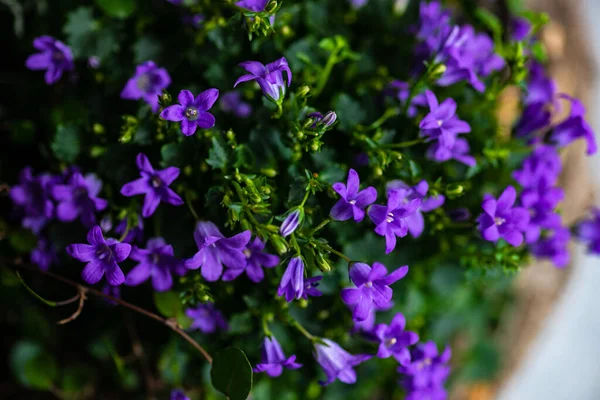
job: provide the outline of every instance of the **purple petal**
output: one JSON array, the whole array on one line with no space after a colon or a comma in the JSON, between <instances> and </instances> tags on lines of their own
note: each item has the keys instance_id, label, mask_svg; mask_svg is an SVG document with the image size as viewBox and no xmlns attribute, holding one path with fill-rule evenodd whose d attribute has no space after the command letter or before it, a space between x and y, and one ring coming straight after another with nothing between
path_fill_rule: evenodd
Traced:
<instances>
[{"instance_id":1,"label":"purple petal","mask_svg":"<svg viewBox=\"0 0 600 400\"><path fill-rule=\"evenodd\" d=\"M354 169L350 169L348 174L347 187L347 194L348 198L353 198L357 195L359 188L360 183L358 174Z\"/></svg>"},{"instance_id":2,"label":"purple petal","mask_svg":"<svg viewBox=\"0 0 600 400\"><path fill-rule=\"evenodd\" d=\"M353 215L353 207L343 198L338 200L338 201L332 208L330 212L331 217L335 220L340 221L344 221L350 219Z\"/></svg>"},{"instance_id":3,"label":"purple petal","mask_svg":"<svg viewBox=\"0 0 600 400\"><path fill-rule=\"evenodd\" d=\"M506 210L512 207L515 203L517 194L515 188L512 186L508 186L500 196L497 201L497 210Z\"/></svg>"},{"instance_id":4,"label":"purple petal","mask_svg":"<svg viewBox=\"0 0 600 400\"><path fill-rule=\"evenodd\" d=\"M184 118L181 122L181 128L182 132L185 136L189 136L193 135L196 131L198 125L197 125L196 121L192 121L185 119Z\"/></svg>"},{"instance_id":5,"label":"purple petal","mask_svg":"<svg viewBox=\"0 0 600 400\"><path fill-rule=\"evenodd\" d=\"M125 184L121 189L120 193L124 196L128 197L132 196L146 193L151 190L149 183L147 178L140 178Z\"/></svg>"},{"instance_id":6,"label":"purple petal","mask_svg":"<svg viewBox=\"0 0 600 400\"><path fill-rule=\"evenodd\" d=\"M199 115L195 122L200 128L205 129L209 129L215 126L216 122L215 118L211 113L207 112L203 112L199 111Z\"/></svg>"},{"instance_id":7,"label":"purple petal","mask_svg":"<svg viewBox=\"0 0 600 400\"><path fill-rule=\"evenodd\" d=\"M240 83L256 79L257 77L253 75L249 74L245 75L243 75L239 77L236 81L234 85L234 88Z\"/></svg>"},{"instance_id":8,"label":"purple petal","mask_svg":"<svg viewBox=\"0 0 600 400\"><path fill-rule=\"evenodd\" d=\"M164 268L157 268L153 270L152 279L152 284L154 289L159 292L163 292L168 290L172 287L173 281L171 273L168 269Z\"/></svg>"},{"instance_id":9,"label":"purple petal","mask_svg":"<svg viewBox=\"0 0 600 400\"><path fill-rule=\"evenodd\" d=\"M146 281L150 277L151 269L151 265L146 263L140 263L129 272L126 277L125 284L129 286L136 286Z\"/></svg>"},{"instance_id":10,"label":"purple petal","mask_svg":"<svg viewBox=\"0 0 600 400\"><path fill-rule=\"evenodd\" d=\"M375 188L371 187L367 187L367 188L359 192L355 198L356 202L355 204L357 208L363 209L369 205L375 202L377 198L377 192Z\"/></svg>"},{"instance_id":11,"label":"purple petal","mask_svg":"<svg viewBox=\"0 0 600 400\"><path fill-rule=\"evenodd\" d=\"M214 104L218 98L219 94L219 89L211 88L199 94L195 99L194 104L198 109L200 111L206 111L210 109Z\"/></svg>"},{"instance_id":12,"label":"purple petal","mask_svg":"<svg viewBox=\"0 0 600 400\"><path fill-rule=\"evenodd\" d=\"M266 70L265 71L265 67L262 63L255 61L244 61L246 62L242 62L238 65L240 66L255 76L261 76L265 74ZM254 1L252 0L245 0L248 1Z\"/></svg>"},{"instance_id":13,"label":"purple petal","mask_svg":"<svg viewBox=\"0 0 600 400\"><path fill-rule=\"evenodd\" d=\"M169 121L178 122L183 120L185 116L185 107L180 105L172 105L167 107L161 112L160 117L164 119Z\"/></svg>"},{"instance_id":14,"label":"purple petal","mask_svg":"<svg viewBox=\"0 0 600 400\"><path fill-rule=\"evenodd\" d=\"M147 218L153 214L160 203L160 198L155 192L151 190L145 195L142 211L142 217Z\"/></svg>"},{"instance_id":15,"label":"purple petal","mask_svg":"<svg viewBox=\"0 0 600 400\"><path fill-rule=\"evenodd\" d=\"M67 253L72 257L80 261L84 262L88 262L94 259L95 253L95 247L90 245L82 244L72 244L66 247Z\"/></svg>"},{"instance_id":16,"label":"purple petal","mask_svg":"<svg viewBox=\"0 0 600 400\"><path fill-rule=\"evenodd\" d=\"M161 179L164 184L168 186L169 185L178 177L180 173L180 169L176 167L169 167L165 169L164 170L156 171L156 175Z\"/></svg>"},{"instance_id":17,"label":"purple petal","mask_svg":"<svg viewBox=\"0 0 600 400\"><path fill-rule=\"evenodd\" d=\"M349 276L352 281L356 286L360 286L367 282L371 271L371 268L367 264L358 262L357 263L353 263L349 271Z\"/></svg>"},{"instance_id":18,"label":"purple petal","mask_svg":"<svg viewBox=\"0 0 600 400\"><path fill-rule=\"evenodd\" d=\"M87 237L87 241L92 245L99 245L106 244L106 242L103 236L100 226L95 226L88 232Z\"/></svg>"},{"instance_id":19,"label":"purple petal","mask_svg":"<svg viewBox=\"0 0 600 400\"><path fill-rule=\"evenodd\" d=\"M102 278L104 274L104 265L100 262L95 260L88 263L85 267L82 272L82 279L86 282L90 284L94 284L99 282Z\"/></svg>"},{"instance_id":20,"label":"purple petal","mask_svg":"<svg viewBox=\"0 0 600 400\"><path fill-rule=\"evenodd\" d=\"M112 263L114 264L110 267L105 270L106 276L106 278L110 285L115 286L117 286L123 284L125 280L125 277L122 271L116 263Z\"/></svg>"},{"instance_id":21,"label":"purple petal","mask_svg":"<svg viewBox=\"0 0 600 400\"><path fill-rule=\"evenodd\" d=\"M148 158L145 154L141 153L139 153L136 157L136 164L139 170L147 173L150 174L154 173L154 169Z\"/></svg>"},{"instance_id":22,"label":"purple petal","mask_svg":"<svg viewBox=\"0 0 600 400\"><path fill-rule=\"evenodd\" d=\"M182 109L193 104L194 102L194 97L192 93L188 90L181 90L178 96L178 102L183 106Z\"/></svg>"},{"instance_id":23,"label":"purple petal","mask_svg":"<svg viewBox=\"0 0 600 400\"><path fill-rule=\"evenodd\" d=\"M117 262L121 262L125 260L129 255L131 251L132 246L130 244L126 243L117 243L112 246L112 250L115 256L116 263Z\"/></svg>"},{"instance_id":24,"label":"purple petal","mask_svg":"<svg viewBox=\"0 0 600 400\"><path fill-rule=\"evenodd\" d=\"M25 64L28 69L33 70L42 70L48 68L52 63L52 52L44 52L42 53L37 53L32 55L28 57Z\"/></svg>"}]
</instances>

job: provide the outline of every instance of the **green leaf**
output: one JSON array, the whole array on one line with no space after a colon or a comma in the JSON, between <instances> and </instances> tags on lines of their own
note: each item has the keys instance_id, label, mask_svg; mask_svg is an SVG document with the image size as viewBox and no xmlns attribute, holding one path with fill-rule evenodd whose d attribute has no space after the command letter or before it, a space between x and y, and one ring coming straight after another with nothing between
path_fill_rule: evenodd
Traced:
<instances>
[{"instance_id":1,"label":"green leaf","mask_svg":"<svg viewBox=\"0 0 600 400\"><path fill-rule=\"evenodd\" d=\"M245 400L251 392L253 375L251 365L243 351L233 347L229 347L219 351L214 357L210 374L213 386L231 400Z\"/></svg>"},{"instance_id":2,"label":"green leaf","mask_svg":"<svg viewBox=\"0 0 600 400\"><path fill-rule=\"evenodd\" d=\"M227 164L228 157L225 149L216 137L212 137L212 147L209 151L209 156L207 160L206 159L207 164L216 169L223 169Z\"/></svg>"},{"instance_id":3,"label":"green leaf","mask_svg":"<svg viewBox=\"0 0 600 400\"><path fill-rule=\"evenodd\" d=\"M130 16L136 9L137 4L135 0L95 0L96 4L109 16L117 18L124 19Z\"/></svg>"},{"instance_id":4,"label":"green leaf","mask_svg":"<svg viewBox=\"0 0 600 400\"><path fill-rule=\"evenodd\" d=\"M252 330L252 317L250 312L242 312L244 313L234 314L229 322L229 334L241 334L250 333Z\"/></svg>"},{"instance_id":5,"label":"green leaf","mask_svg":"<svg viewBox=\"0 0 600 400\"><path fill-rule=\"evenodd\" d=\"M169 292L154 292L154 299L155 305L160 313L164 316L168 318L177 317L183 310L183 306L179 296L177 293L168 291Z\"/></svg>"},{"instance_id":6,"label":"green leaf","mask_svg":"<svg viewBox=\"0 0 600 400\"><path fill-rule=\"evenodd\" d=\"M158 369L162 378L170 385L177 386L181 386L186 369L190 359L190 355L179 347L179 339L173 338L161 353L158 363Z\"/></svg>"},{"instance_id":7,"label":"green leaf","mask_svg":"<svg viewBox=\"0 0 600 400\"><path fill-rule=\"evenodd\" d=\"M499 36L501 35L503 30L501 21L497 16L486 10L482 8L478 8L476 12L476 16L490 31L494 33L494 36L498 35Z\"/></svg>"},{"instance_id":8,"label":"green leaf","mask_svg":"<svg viewBox=\"0 0 600 400\"><path fill-rule=\"evenodd\" d=\"M133 46L134 54L134 61L137 63L141 63L149 60L153 60L157 59L160 54L162 46L159 41L154 38L147 36L143 36L137 40Z\"/></svg>"},{"instance_id":9,"label":"green leaf","mask_svg":"<svg viewBox=\"0 0 600 400\"><path fill-rule=\"evenodd\" d=\"M8 237L10 245L19 253L23 254L30 253L35 247L37 243L37 239L35 235L31 231L23 229L19 230L11 233Z\"/></svg>"},{"instance_id":10,"label":"green leaf","mask_svg":"<svg viewBox=\"0 0 600 400\"><path fill-rule=\"evenodd\" d=\"M55 136L51 144L51 148L57 159L69 163L73 163L77 158L81 150L80 140L76 126L70 125L64 125L60 124L57 128Z\"/></svg>"},{"instance_id":11,"label":"green leaf","mask_svg":"<svg viewBox=\"0 0 600 400\"><path fill-rule=\"evenodd\" d=\"M340 124L340 128L345 131L352 130L356 125L361 123L365 120L366 114L359 103L346 94L341 94L336 98L334 108L336 111Z\"/></svg>"},{"instance_id":12,"label":"green leaf","mask_svg":"<svg viewBox=\"0 0 600 400\"><path fill-rule=\"evenodd\" d=\"M16 343L11 352L11 367L17 379L22 385L39 390L47 390L53 385L53 381L56 380L58 374L57 363L48 352L45 351L39 343L24 340Z\"/></svg>"},{"instance_id":13,"label":"green leaf","mask_svg":"<svg viewBox=\"0 0 600 400\"><path fill-rule=\"evenodd\" d=\"M90 47L93 47L93 41L91 35L92 32L98 29L98 22L94 19L92 7L81 7L68 14L66 23L63 29L67 37L67 43L70 47L75 57L79 57L88 54Z\"/></svg>"}]
</instances>

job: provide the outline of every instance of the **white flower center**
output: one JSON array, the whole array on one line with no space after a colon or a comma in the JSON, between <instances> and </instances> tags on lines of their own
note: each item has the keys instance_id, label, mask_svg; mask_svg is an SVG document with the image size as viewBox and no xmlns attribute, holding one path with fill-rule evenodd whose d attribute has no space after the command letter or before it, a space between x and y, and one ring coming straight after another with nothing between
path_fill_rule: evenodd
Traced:
<instances>
[{"instance_id":1,"label":"white flower center","mask_svg":"<svg viewBox=\"0 0 600 400\"><path fill-rule=\"evenodd\" d=\"M387 346L390 347L397 343L397 339L395 338L391 338L387 340L386 343Z\"/></svg>"},{"instance_id":2,"label":"white flower center","mask_svg":"<svg viewBox=\"0 0 600 400\"><path fill-rule=\"evenodd\" d=\"M252 254L252 252L248 249L244 249L243 251L243 255L244 254L246 258L250 258Z\"/></svg>"},{"instance_id":3,"label":"white flower center","mask_svg":"<svg viewBox=\"0 0 600 400\"><path fill-rule=\"evenodd\" d=\"M390 212L387 214L386 221L388 223L390 223L394 221L394 216L392 212Z\"/></svg>"},{"instance_id":4,"label":"white flower center","mask_svg":"<svg viewBox=\"0 0 600 400\"><path fill-rule=\"evenodd\" d=\"M356 200L351 200L350 199L349 204L354 205L356 204Z\"/></svg>"},{"instance_id":5,"label":"white flower center","mask_svg":"<svg viewBox=\"0 0 600 400\"><path fill-rule=\"evenodd\" d=\"M441 127L443 123L443 120L437 120L437 123L439 127Z\"/></svg>"},{"instance_id":6,"label":"white flower center","mask_svg":"<svg viewBox=\"0 0 600 400\"><path fill-rule=\"evenodd\" d=\"M373 285L374 284L370 281L369 281L365 283L365 286L371 288Z\"/></svg>"},{"instance_id":7,"label":"white flower center","mask_svg":"<svg viewBox=\"0 0 600 400\"><path fill-rule=\"evenodd\" d=\"M501 225L505 223L506 221L507 220L501 217L496 217L494 220L496 225L500 226Z\"/></svg>"}]
</instances>

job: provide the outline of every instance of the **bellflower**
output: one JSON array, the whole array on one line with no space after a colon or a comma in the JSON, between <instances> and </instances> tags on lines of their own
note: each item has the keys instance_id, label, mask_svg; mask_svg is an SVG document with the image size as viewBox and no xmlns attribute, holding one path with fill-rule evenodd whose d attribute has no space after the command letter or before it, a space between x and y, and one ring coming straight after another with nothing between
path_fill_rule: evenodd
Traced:
<instances>
[{"instance_id":1,"label":"bellflower","mask_svg":"<svg viewBox=\"0 0 600 400\"><path fill-rule=\"evenodd\" d=\"M66 247L67 253L72 257L80 261L88 263L82 271L82 279L90 284L98 283L105 274L108 283L114 286L121 285L125 280L124 275L118 264L128 258L131 251L131 245L126 243L121 243L112 238L104 239L100 226L94 226L89 232L87 236L87 240L90 244L72 244Z\"/></svg>"},{"instance_id":2,"label":"bellflower","mask_svg":"<svg viewBox=\"0 0 600 400\"><path fill-rule=\"evenodd\" d=\"M144 204L142 210L142 216L145 218L151 217L161 202L167 203L172 205L179 206L183 204L181 197L168 187L179 175L180 169L172 166L162 170L154 170L147 156L140 152L136 158L136 163L142 177L124 185L121 189L121 194L128 197L145 194Z\"/></svg>"},{"instance_id":3,"label":"bellflower","mask_svg":"<svg viewBox=\"0 0 600 400\"><path fill-rule=\"evenodd\" d=\"M457 104L453 99L449 98L439 104L435 94L428 90L425 93L429 107L430 113L426 115L420 123L419 128L421 129L420 136L430 140L434 139L438 139L441 145L448 148L452 148L456 139L456 135L463 133L467 133L471 131L470 125L464 121L460 120L456 115Z\"/></svg>"},{"instance_id":4,"label":"bellflower","mask_svg":"<svg viewBox=\"0 0 600 400\"><path fill-rule=\"evenodd\" d=\"M364 321L368 316L370 310L374 307L385 307L392 299L393 291L389 286L404 277L408 271L408 266L404 266L397 269L388 275L386 267L382 263L375 262L372 268L367 264L358 262L351 265L349 272L350 280L355 284L355 288L346 288L341 291L341 297L343 302L351 307L354 321Z\"/></svg>"},{"instance_id":5,"label":"bellflower","mask_svg":"<svg viewBox=\"0 0 600 400\"><path fill-rule=\"evenodd\" d=\"M524 239L523 233L527 228L529 223L530 215L527 209L520 207L513 207L515 203L517 194L514 187L508 186L497 200L490 195L485 195L482 205L484 211L480 216L478 220L480 230L484 239L490 241L495 242L501 237L514 247L521 245Z\"/></svg>"},{"instance_id":6,"label":"bellflower","mask_svg":"<svg viewBox=\"0 0 600 400\"><path fill-rule=\"evenodd\" d=\"M41 174L34 177L32 168L26 167L19 173L19 183L10 189L9 195L14 204L22 211L23 215L22 226L29 229L37 235L43 229L53 216L54 212L54 205L51 199L52 186L56 183L56 179L48 174Z\"/></svg>"},{"instance_id":7,"label":"bellflower","mask_svg":"<svg viewBox=\"0 0 600 400\"><path fill-rule=\"evenodd\" d=\"M524 100L524 104L528 106L535 104L547 104L555 102L557 90L555 81L547 76L546 72L543 66L536 62L532 62L528 65L529 73L527 80L527 91Z\"/></svg>"},{"instance_id":8,"label":"bellflower","mask_svg":"<svg viewBox=\"0 0 600 400\"><path fill-rule=\"evenodd\" d=\"M208 129L213 128L216 122L215 118L212 114L208 112L217 100L220 92L214 88L201 92L195 99L189 90L181 90L178 96L179 105L172 105L166 108L161 112L160 117L166 120L176 122L181 122L181 127L182 133L186 136L191 136L196 132L197 128Z\"/></svg>"},{"instance_id":9,"label":"bellflower","mask_svg":"<svg viewBox=\"0 0 600 400\"><path fill-rule=\"evenodd\" d=\"M245 267L247 260L244 251L250 239L251 233L247 230L231 237L227 238L222 234L214 223L206 221L202 221L198 223L194 232L194 238L198 247L198 252L190 259L186 260L185 264L188 269L196 269L202 266L202 277L210 282L218 280L223 271L223 264L229 268L238 269Z\"/></svg>"},{"instance_id":10,"label":"bellflower","mask_svg":"<svg viewBox=\"0 0 600 400\"><path fill-rule=\"evenodd\" d=\"M230 113L240 118L245 118L249 117L252 112L252 108L251 105L243 101L241 95L240 91L230 91L221 96L219 103L220 107L223 112Z\"/></svg>"},{"instance_id":11,"label":"bellflower","mask_svg":"<svg viewBox=\"0 0 600 400\"><path fill-rule=\"evenodd\" d=\"M410 186L399 180L389 181L386 187L389 193L390 190L399 190L399 193L404 197L400 200L405 204L415 199L420 199L421 203L414 213L405 218L409 233L415 238L419 237L422 233L424 229L424 218L421 212L429 212L442 206L445 202L445 198L443 195L431 196L427 197L429 186L427 182L423 180L413 187Z\"/></svg>"},{"instance_id":12,"label":"bellflower","mask_svg":"<svg viewBox=\"0 0 600 400\"><path fill-rule=\"evenodd\" d=\"M179 389L174 389L173 391L172 389L170 396L170 400L190 400L190 398L186 396L183 390Z\"/></svg>"},{"instance_id":13,"label":"bellflower","mask_svg":"<svg viewBox=\"0 0 600 400\"><path fill-rule=\"evenodd\" d=\"M516 41L521 41L528 37L532 30L532 26L530 22L526 18L520 17L513 17L510 24L511 32L512 39Z\"/></svg>"},{"instance_id":14,"label":"bellflower","mask_svg":"<svg viewBox=\"0 0 600 400\"><path fill-rule=\"evenodd\" d=\"M268 4L270 0L242 0L237 2L236 1L235 5L248 11L255 12L261 12L265 11L265 8L267 4Z\"/></svg>"},{"instance_id":15,"label":"bellflower","mask_svg":"<svg viewBox=\"0 0 600 400\"><path fill-rule=\"evenodd\" d=\"M570 231L566 228L558 228L558 229L551 231L549 236L539 240L530 246L531 252L537 257L550 259L557 268L562 268L568 265L570 261L570 255L568 250L568 246L571 236Z\"/></svg>"},{"instance_id":16,"label":"bellflower","mask_svg":"<svg viewBox=\"0 0 600 400\"><path fill-rule=\"evenodd\" d=\"M256 238L242 251L246 258L246 262L239 268L228 268L223 275L223 281L230 281L236 278L245 272L248 277L251 281L256 283L262 281L264 278L264 273L262 268L273 268L279 264L279 257L275 255L269 254L264 252L265 243L258 237L254 237Z\"/></svg>"},{"instance_id":17,"label":"bellflower","mask_svg":"<svg viewBox=\"0 0 600 400\"><path fill-rule=\"evenodd\" d=\"M450 21L450 14L448 10L444 9L439 1L432 1L428 2L420 2L419 7L419 27L416 35L418 39L425 40L428 38L437 34L442 26L447 26Z\"/></svg>"},{"instance_id":18,"label":"bellflower","mask_svg":"<svg viewBox=\"0 0 600 400\"><path fill-rule=\"evenodd\" d=\"M600 208L593 208L591 217L578 224L577 228L577 237L582 241L587 244L589 253L591 253L600 255Z\"/></svg>"},{"instance_id":19,"label":"bellflower","mask_svg":"<svg viewBox=\"0 0 600 400\"><path fill-rule=\"evenodd\" d=\"M552 115L548 106L544 103L532 103L534 104L527 105L522 113L520 118L515 127L515 132L518 137L527 137L536 132L544 129L550 126Z\"/></svg>"},{"instance_id":20,"label":"bellflower","mask_svg":"<svg viewBox=\"0 0 600 400\"><path fill-rule=\"evenodd\" d=\"M142 99L151 106L153 112L157 112L159 108L159 97L162 93L171 83L171 79L166 69L158 67L153 61L147 61L136 67L135 75L128 81L120 95L121 99L137 100Z\"/></svg>"},{"instance_id":21,"label":"bellflower","mask_svg":"<svg viewBox=\"0 0 600 400\"><path fill-rule=\"evenodd\" d=\"M271 378L279 377L282 373L284 367L288 369L297 369L303 366L302 364L296 363L296 355L291 355L290 357L286 358L280 345L274 336L266 336L264 340L261 353L262 355L261 363L257 364L253 370L255 373L266 372Z\"/></svg>"},{"instance_id":22,"label":"bellflower","mask_svg":"<svg viewBox=\"0 0 600 400\"><path fill-rule=\"evenodd\" d=\"M408 231L408 225L406 218L413 214L419 207L421 203L421 199L415 198L406 203L403 202L407 195L406 190L401 189L388 190L388 199L387 206L377 205L371 206L368 212L370 218L376 226L375 231L377 234L386 238L386 254L390 253L396 247L396 237L403 237L407 235Z\"/></svg>"},{"instance_id":23,"label":"bellflower","mask_svg":"<svg viewBox=\"0 0 600 400\"><path fill-rule=\"evenodd\" d=\"M45 76L45 80L48 85L56 83L62 76L65 71L72 71L74 68L73 55L70 48L62 42L49 36L42 36L34 39L33 44L34 48L41 51L28 57L26 61L26 67L31 70L46 70Z\"/></svg>"},{"instance_id":24,"label":"bellflower","mask_svg":"<svg viewBox=\"0 0 600 400\"><path fill-rule=\"evenodd\" d=\"M131 250L130 258L140 263L126 275L125 284L129 286L136 286L151 278L153 287L156 291L161 292L169 290L173 286L172 273L176 271L182 271L183 262L174 257L173 247L167 244L162 237L157 237L148 240L146 249L141 249L136 246Z\"/></svg>"},{"instance_id":25,"label":"bellflower","mask_svg":"<svg viewBox=\"0 0 600 400\"><path fill-rule=\"evenodd\" d=\"M559 154L554 146L546 145L541 145L536 147L528 157L524 160L520 169L513 172L513 178L522 186L526 188L536 187L543 178L548 185L554 185L558 179L562 168L562 163Z\"/></svg>"},{"instance_id":26,"label":"bellflower","mask_svg":"<svg viewBox=\"0 0 600 400\"><path fill-rule=\"evenodd\" d=\"M51 265L58 263L58 259L55 246L48 240L44 238L39 238L37 244L36 248L33 249L31 253L31 262L37 265L42 271L47 271Z\"/></svg>"},{"instance_id":27,"label":"bellflower","mask_svg":"<svg viewBox=\"0 0 600 400\"><path fill-rule=\"evenodd\" d=\"M437 346L434 342L431 341L417 345L411 352L411 361L397 368L401 374L404 374L404 378L401 383L407 393L407 399L414 400L421 400L425 399L438 400L445 400L447 395L443 385L450 372L450 368L448 365L451 355L451 351L448 346L442 354L438 354Z\"/></svg>"},{"instance_id":28,"label":"bellflower","mask_svg":"<svg viewBox=\"0 0 600 400\"><path fill-rule=\"evenodd\" d=\"M204 304L200 304L195 308L190 308L185 311L186 315L193 320L190 330L199 330L206 334L214 333L218 330L227 331L229 328L227 322L221 312L215 308L213 303L208 303Z\"/></svg>"},{"instance_id":29,"label":"bellflower","mask_svg":"<svg viewBox=\"0 0 600 400\"><path fill-rule=\"evenodd\" d=\"M301 208L297 208L290 213L289 213L285 219L281 224L279 232L282 237L286 237L292 234L299 226L302 222L304 217L304 213Z\"/></svg>"},{"instance_id":30,"label":"bellflower","mask_svg":"<svg viewBox=\"0 0 600 400\"><path fill-rule=\"evenodd\" d=\"M393 356L401 365L405 365L410 362L410 354L408 347L418 342L419 338L417 334L413 332L404 330L406 323L405 317L401 313L397 313L391 322L389 326L385 324L380 324L375 327L373 333L379 342L377 357L382 358L386 358Z\"/></svg>"},{"instance_id":31,"label":"bellflower","mask_svg":"<svg viewBox=\"0 0 600 400\"><path fill-rule=\"evenodd\" d=\"M587 141L587 154L592 155L596 153L597 149L594 132L588 123L584 120L585 112L585 108L579 100L566 95L561 95L561 97L571 102L571 109L569 117L559 124L555 126L550 134L550 141L561 147L563 147L576 140L582 138Z\"/></svg>"},{"instance_id":32,"label":"bellflower","mask_svg":"<svg viewBox=\"0 0 600 400\"><path fill-rule=\"evenodd\" d=\"M468 208L462 207L463 208L458 208L451 210L449 210L447 214L451 221L456 222L463 222L467 221L471 218L471 214Z\"/></svg>"},{"instance_id":33,"label":"bellflower","mask_svg":"<svg viewBox=\"0 0 600 400\"><path fill-rule=\"evenodd\" d=\"M340 182L334 183L332 186L333 190L340 195L341 199L334 205L330 212L331 217L335 220L344 221L353 218L356 223L362 221L365 215L365 208L374 203L377 197L377 191L371 186L359 191L360 186L360 182L358 174L354 169L350 169L348 175L347 184Z\"/></svg>"},{"instance_id":34,"label":"bellflower","mask_svg":"<svg viewBox=\"0 0 600 400\"><path fill-rule=\"evenodd\" d=\"M476 166L476 161L474 157L468 154L470 151L470 147L468 141L463 138L456 138L453 145L450 147L443 146L439 141L435 142L427 149L426 158L439 162L444 162L452 159L457 161L470 167Z\"/></svg>"},{"instance_id":35,"label":"bellflower","mask_svg":"<svg viewBox=\"0 0 600 400\"><path fill-rule=\"evenodd\" d=\"M376 313L380 311L387 311L393 307L394 303L395 302L391 301L382 307L379 307L376 305L370 309L367 317L364 321L359 321L353 320L353 329L349 332L353 333L362 332L368 336L372 336L372 331L374 330L376 321ZM353 306L349 304L349 307L352 311Z\"/></svg>"},{"instance_id":36,"label":"bellflower","mask_svg":"<svg viewBox=\"0 0 600 400\"><path fill-rule=\"evenodd\" d=\"M322 339L322 343L315 344L315 349L314 356L325 372L327 380L318 382L323 386L328 385L338 379L344 383L351 384L355 383L357 379L354 367L371 358L371 356L365 354L353 355L349 353L336 343L328 339Z\"/></svg>"},{"instance_id":37,"label":"bellflower","mask_svg":"<svg viewBox=\"0 0 600 400\"><path fill-rule=\"evenodd\" d=\"M102 181L93 174L88 174L84 177L78 172L74 172L69 179L67 184L54 185L52 188L52 195L59 203L56 208L56 212L58 219L64 222L74 221L79 215L83 224L87 227L93 226L96 222L96 217L95 212L104 210L108 204L107 200L97 197L102 188Z\"/></svg>"},{"instance_id":38,"label":"bellflower","mask_svg":"<svg viewBox=\"0 0 600 400\"><path fill-rule=\"evenodd\" d=\"M315 276L304 280L304 288L303 293L301 297L307 301L309 296L314 297L320 297L323 293L317 289L323 277L321 276Z\"/></svg>"},{"instance_id":39,"label":"bellflower","mask_svg":"<svg viewBox=\"0 0 600 400\"><path fill-rule=\"evenodd\" d=\"M291 259L281 279L277 292L278 297L285 295L286 302L291 302L294 298L299 299L303 297L305 285L304 276L304 263L301 257L298 256Z\"/></svg>"},{"instance_id":40,"label":"bellflower","mask_svg":"<svg viewBox=\"0 0 600 400\"><path fill-rule=\"evenodd\" d=\"M243 82L254 80L258 83L265 96L275 102L278 102L285 95L286 89L286 81L289 88L292 80L292 74L285 56L271 63L266 65L256 61L248 61L238 64L251 74L243 75L236 80L234 87ZM284 82L283 71L287 73L287 78Z\"/></svg>"},{"instance_id":41,"label":"bellflower","mask_svg":"<svg viewBox=\"0 0 600 400\"><path fill-rule=\"evenodd\" d=\"M538 240L541 233L541 229L556 229L561 227L561 217L554 211L558 204L564 197L564 190L559 187L552 187L545 178L541 178L538 182L536 186L524 189L520 196L520 200L523 207L529 209L530 214L530 218L528 226L524 233L526 243L532 243Z\"/></svg>"}]
</instances>

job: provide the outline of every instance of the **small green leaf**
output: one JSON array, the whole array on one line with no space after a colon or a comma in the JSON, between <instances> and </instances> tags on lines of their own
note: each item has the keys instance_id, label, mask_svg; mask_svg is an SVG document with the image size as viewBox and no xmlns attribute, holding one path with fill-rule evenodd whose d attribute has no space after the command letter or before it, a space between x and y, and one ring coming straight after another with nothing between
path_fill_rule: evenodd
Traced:
<instances>
[{"instance_id":1,"label":"small green leaf","mask_svg":"<svg viewBox=\"0 0 600 400\"><path fill-rule=\"evenodd\" d=\"M115 18L124 19L130 16L136 9L137 4L135 0L95 0L96 4L108 15Z\"/></svg>"},{"instance_id":2,"label":"small green leaf","mask_svg":"<svg viewBox=\"0 0 600 400\"><path fill-rule=\"evenodd\" d=\"M246 400L251 391L253 378L251 365L243 351L233 347L229 347L217 352L214 358L211 370L211 379L213 386L231 400Z\"/></svg>"},{"instance_id":3,"label":"small green leaf","mask_svg":"<svg viewBox=\"0 0 600 400\"><path fill-rule=\"evenodd\" d=\"M340 128L345 131L352 130L356 125L362 123L365 119L367 115L359 103L346 94L341 94L336 98L334 108L336 111L340 124Z\"/></svg>"},{"instance_id":4,"label":"small green leaf","mask_svg":"<svg viewBox=\"0 0 600 400\"><path fill-rule=\"evenodd\" d=\"M77 158L81 150L80 140L76 126L70 125L64 125L60 124L57 128L55 136L51 144L51 148L57 159L69 163L73 163Z\"/></svg>"},{"instance_id":5,"label":"small green leaf","mask_svg":"<svg viewBox=\"0 0 600 400\"><path fill-rule=\"evenodd\" d=\"M35 247L37 243L37 239L35 235L31 231L23 229L19 230L11 233L8 237L10 245L19 253L25 254L31 252Z\"/></svg>"},{"instance_id":6,"label":"small green leaf","mask_svg":"<svg viewBox=\"0 0 600 400\"><path fill-rule=\"evenodd\" d=\"M206 161L208 165L209 165L215 169L220 169L224 168L227 164L228 158L225 148L223 146L216 137L212 137L212 147L209 151L209 157Z\"/></svg>"},{"instance_id":7,"label":"small green leaf","mask_svg":"<svg viewBox=\"0 0 600 400\"><path fill-rule=\"evenodd\" d=\"M183 307L182 303L178 294L174 292L154 292L154 301L157 308L160 313L164 316L168 318L176 317L183 312Z\"/></svg>"},{"instance_id":8,"label":"small green leaf","mask_svg":"<svg viewBox=\"0 0 600 400\"><path fill-rule=\"evenodd\" d=\"M11 367L18 381L23 385L34 389L43 390L49 389L52 385L58 374L57 363L48 352L45 352L40 343L23 340L16 343L12 350L11 357Z\"/></svg>"}]
</instances>

